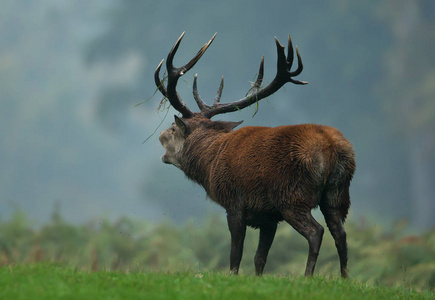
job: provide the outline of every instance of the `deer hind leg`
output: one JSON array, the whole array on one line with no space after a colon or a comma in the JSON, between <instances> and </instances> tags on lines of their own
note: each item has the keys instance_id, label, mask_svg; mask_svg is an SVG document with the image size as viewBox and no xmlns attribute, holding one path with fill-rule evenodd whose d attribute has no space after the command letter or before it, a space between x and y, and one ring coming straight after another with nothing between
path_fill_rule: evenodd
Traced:
<instances>
[{"instance_id":1,"label":"deer hind leg","mask_svg":"<svg viewBox=\"0 0 435 300\"><path fill-rule=\"evenodd\" d=\"M309 253L305 272L305 276L312 276L314 271L317 259L322 241L324 230L322 226L312 217L311 212L311 208L305 206L301 207L296 206L292 204L292 207L282 211L281 213L285 221L289 223L293 228L307 239L309 246Z\"/></svg>"},{"instance_id":2,"label":"deer hind leg","mask_svg":"<svg viewBox=\"0 0 435 300\"><path fill-rule=\"evenodd\" d=\"M260 226L259 242L258 246L254 260L256 275L261 276L263 272L267 259L269 251L274 239L277 227L277 223L268 224Z\"/></svg>"},{"instance_id":3,"label":"deer hind leg","mask_svg":"<svg viewBox=\"0 0 435 300\"><path fill-rule=\"evenodd\" d=\"M231 236L231 242L230 265L230 273L237 275L239 271L239 268L243 253L243 248L246 231L246 224L244 220L240 214L236 213L227 212L227 217L228 225Z\"/></svg>"},{"instance_id":4,"label":"deer hind leg","mask_svg":"<svg viewBox=\"0 0 435 300\"><path fill-rule=\"evenodd\" d=\"M341 276L346 279L348 275L347 263L348 259L348 248L346 239L346 232L344 228L343 223L347 215L350 204L349 191L348 185L343 190L327 190L325 197L322 201L320 208L325 218L326 224L334 239L340 261Z\"/></svg>"}]
</instances>

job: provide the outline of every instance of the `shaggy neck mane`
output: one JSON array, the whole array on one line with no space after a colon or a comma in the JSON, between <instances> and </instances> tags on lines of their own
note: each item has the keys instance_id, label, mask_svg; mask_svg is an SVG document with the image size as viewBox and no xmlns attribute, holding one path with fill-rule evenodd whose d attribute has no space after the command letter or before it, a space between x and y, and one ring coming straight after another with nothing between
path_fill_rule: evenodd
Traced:
<instances>
[{"instance_id":1,"label":"shaggy neck mane","mask_svg":"<svg viewBox=\"0 0 435 300\"><path fill-rule=\"evenodd\" d=\"M225 143L225 138L223 138L226 132L211 130L204 130L198 129L188 136L188 137L185 141L182 155L185 159L183 160L182 169L187 177L203 186L209 194L210 190L210 186L209 182L210 174L213 169L212 164L218 159L219 153Z\"/></svg>"}]
</instances>

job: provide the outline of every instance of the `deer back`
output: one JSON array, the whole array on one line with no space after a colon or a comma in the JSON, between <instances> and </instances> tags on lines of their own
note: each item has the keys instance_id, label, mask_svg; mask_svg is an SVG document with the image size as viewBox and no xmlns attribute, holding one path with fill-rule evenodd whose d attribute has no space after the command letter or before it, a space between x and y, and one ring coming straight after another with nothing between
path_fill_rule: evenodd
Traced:
<instances>
[{"instance_id":1,"label":"deer back","mask_svg":"<svg viewBox=\"0 0 435 300\"><path fill-rule=\"evenodd\" d=\"M327 182L329 174L340 164L352 164L353 156L352 146L337 129L327 126L311 124L275 127L245 127L235 131L228 127L223 126L224 122L213 122L204 120L202 124L191 131L185 140L182 151L180 164L187 177L200 184L205 188L210 198L229 210L233 206L242 203L250 209L260 211L275 210L291 201L296 201L308 193L313 193L312 199L316 199L315 194L321 193L323 187ZM314 202L307 205L314 207L319 204ZM187 124L195 123L188 119Z\"/></svg>"}]
</instances>

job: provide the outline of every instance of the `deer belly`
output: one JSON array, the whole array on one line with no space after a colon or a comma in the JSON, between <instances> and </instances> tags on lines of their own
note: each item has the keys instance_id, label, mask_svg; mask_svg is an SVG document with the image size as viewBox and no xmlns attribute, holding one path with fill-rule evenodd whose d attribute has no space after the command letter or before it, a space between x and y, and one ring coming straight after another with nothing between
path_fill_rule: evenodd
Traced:
<instances>
[{"instance_id":1,"label":"deer belly","mask_svg":"<svg viewBox=\"0 0 435 300\"><path fill-rule=\"evenodd\" d=\"M275 224L283 220L283 218L281 214L277 211L263 212L245 211L244 214L246 225L247 225L254 228L258 228L262 226L271 224Z\"/></svg>"}]
</instances>

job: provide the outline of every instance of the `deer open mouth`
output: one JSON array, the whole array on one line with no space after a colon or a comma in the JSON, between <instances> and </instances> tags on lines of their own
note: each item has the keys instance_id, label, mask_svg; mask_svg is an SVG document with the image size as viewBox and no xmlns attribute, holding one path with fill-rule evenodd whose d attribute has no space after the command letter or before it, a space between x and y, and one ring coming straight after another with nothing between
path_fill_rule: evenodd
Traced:
<instances>
[{"instance_id":1,"label":"deer open mouth","mask_svg":"<svg viewBox=\"0 0 435 300\"><path fill-rule=\"evenodd\" d=\"M171 162L169 160L167 155L165 154L161 157L163 162L163 163L167 164L171 164Z\"/></svg>"}]
</instances>

